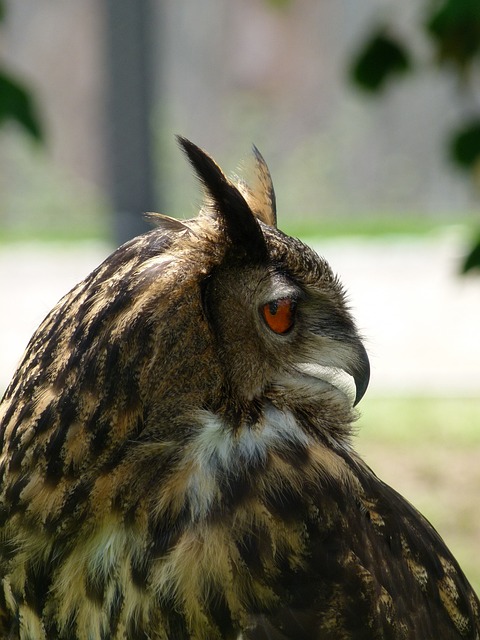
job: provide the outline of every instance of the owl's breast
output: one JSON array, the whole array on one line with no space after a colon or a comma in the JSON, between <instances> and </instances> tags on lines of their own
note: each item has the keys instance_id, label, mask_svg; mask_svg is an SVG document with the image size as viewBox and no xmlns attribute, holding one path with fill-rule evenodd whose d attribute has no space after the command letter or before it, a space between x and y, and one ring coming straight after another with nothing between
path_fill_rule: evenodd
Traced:
<instances>
[{"instance_id":1,"label":"owl's breast","mask_svg":"<svg viewBox=\"0 0 480 640\"><path fill-rule=\"evenodd\" d=\"M239 424L233 425L217 414L207 411L199 412L197 416L199 426L184 452L182 468L189 468L185 489L185 503L189 505L192 519L197 520L208 516L215 510L225 510L232 507L232 501L242 502L245 498L253 498L262 492L263 483L272 481L271 472L283 473L288 465L294 470L293 459L297 457L297 465L303 466L311 441L290 411L281 411L271 404L267 402L254 421L246 420Z\"/></svg>"}]
</instances>

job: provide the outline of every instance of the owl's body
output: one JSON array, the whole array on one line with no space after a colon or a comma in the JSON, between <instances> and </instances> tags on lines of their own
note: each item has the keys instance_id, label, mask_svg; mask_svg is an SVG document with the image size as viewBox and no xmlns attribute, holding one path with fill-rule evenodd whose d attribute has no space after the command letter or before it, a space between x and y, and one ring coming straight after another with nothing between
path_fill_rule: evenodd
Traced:
<instances>
[{"instance_id":1,"label":"owl's body","mask_svg":"<svg viewBox=\"0 0 480 640\"><path fill-rule=\"evenodd\" d=\"M15 640L369 640L480 639L479 602L450 552L428 522L398 494L381 482L354 452L350 438L355 406L368 385L368 359L348 310L343 290L327 264L306 246L276 230L274 197L267 169L257 153L257 188L232 184L203 152L183 139L182 143L210 195L198 218L184 223L160 217L158 228L124 245L58 303L33 337L0 408L0 637Z\"/></svg>"}]
</instances>

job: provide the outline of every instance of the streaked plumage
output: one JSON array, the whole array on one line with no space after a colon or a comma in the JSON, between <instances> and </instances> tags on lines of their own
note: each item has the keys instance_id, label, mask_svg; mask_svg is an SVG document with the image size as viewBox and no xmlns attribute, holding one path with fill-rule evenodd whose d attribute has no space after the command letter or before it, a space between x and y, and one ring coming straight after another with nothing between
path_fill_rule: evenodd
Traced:
<instances>
[{"instance_id":1,"label":"streaked plumage","mask_svg":"<svg viewBox=\"0 0 480 640\"><path fill-rule=\"evenodd\" d=\"M480 639L479 603L463 573L435 530L411 505L374 475L352 448L351 425L369 380L369 362L346 303L344 290L327 263L306 246L276 229L275 195L266 164L255 149L256 185L233 184L204 152L182 138L181 143L205 188L206 202L196 219L182 222L156 215L158 228L122 246L57 304L33 337L0 406L1 432L0 483L0 638L28 640L363 640Z\"/></svg>"}]
</instances>

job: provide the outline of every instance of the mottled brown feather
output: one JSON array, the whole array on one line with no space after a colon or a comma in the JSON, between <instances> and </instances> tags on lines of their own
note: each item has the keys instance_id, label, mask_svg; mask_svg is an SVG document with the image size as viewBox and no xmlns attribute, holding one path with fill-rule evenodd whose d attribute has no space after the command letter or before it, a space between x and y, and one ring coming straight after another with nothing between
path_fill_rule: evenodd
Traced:
<instances>
[{"instance_id":1,"label":"mottled brown feather","mask_svg":"<svg viewBox=\"0 0 480 640\"><path fill-rule=\"evenodd\" d=\"M197 219L181 222L161 217L156 229L122 246L60 301L36 331L0 405L0 637L15 640L349 640L424 640L428 638L480 640L479 603L465 576L435 530L409 503L378 479L352 449L353 401L341 379L356 385L355 403L368 385L368 360L349 311L343 289L327 263L306 246L276 230L274 190L264 160L257 154L257 187L236 187L201 149L182 141L210 196ZM266 325L261 310L281 298L295 305L294 327L281 336Z\"/></svg>"}]
</instances>

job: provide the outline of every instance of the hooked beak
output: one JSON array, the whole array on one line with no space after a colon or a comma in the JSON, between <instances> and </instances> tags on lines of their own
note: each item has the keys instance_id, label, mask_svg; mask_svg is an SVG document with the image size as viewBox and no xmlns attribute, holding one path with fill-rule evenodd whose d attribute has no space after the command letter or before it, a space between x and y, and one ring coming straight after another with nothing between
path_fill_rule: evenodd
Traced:
<instances>
[{"instance_id":1,"label":"hooked beak","mask_svg":"<svg viewBox=\"0 0 480 640\"><path fill-rule=\"evenodd\" d=\"M350 372L353 377L355 382L356 392L355 398L353 406L357 405L363 397L368 387L370 376L370 365L367 353L363 345L359 340L357 353L358 357L357 362L352 366Z\"/></svg>"},{"instance_id":2,"label":"hooked beak","mask_svg":"<svg viewBox=\"0 0 480 640\"><path fill-rule=\"evenodd\" d=\"M327 383L338 390L347 398L350 405L354 407L358 404L364 395L369 384L370 372L370 366L367 353L363 345L359 340L355 340L354 345L355 349L351 360L348 364L336 365L324 365L317 362L308 362L297 363L296 367L299 372L305 375Z\"/></svg>"}]
</instances>

